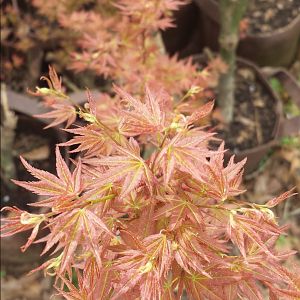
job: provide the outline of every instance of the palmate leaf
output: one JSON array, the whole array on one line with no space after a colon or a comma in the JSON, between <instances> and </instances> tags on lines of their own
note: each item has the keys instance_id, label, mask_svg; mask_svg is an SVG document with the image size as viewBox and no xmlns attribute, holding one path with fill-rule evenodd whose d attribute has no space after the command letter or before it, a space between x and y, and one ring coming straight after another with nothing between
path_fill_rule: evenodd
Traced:
<instances>
[{"instance_id":1,"label":"palmate leaf","mask_svg":"<svg viewBox=\"0 0 300 300\"><path fill-rule=\"evenodd\" d=\"M45 129L48 128L67 122L66 127L67 128L68 127L75 122L76 118L77 115L76 110L72 105L68 104L52 104L51 107L52 111L41 114L35 115L35 117L50 119L55 119L50 124L45 127Z\"/></svg>"},{"instance_id":2,"label":"palmate leaf","mask_svg":"<svg viewBox=\"0 0 300 300\"><path fill-rule=\"evenodd\" d=\"M220 258L216 253L228 253L227 247L223 244L221 240L217 240L215 237L211 237L205 232L201 232L199 228L195 226L191 225L187 226L185 221L185 225L184 225L176 231L175 245L176 245L174 252L176 261L186 273L190 274L194 271L196 271L206 278L211 278L210 272L207 271L208 267L213 265L211 264L218 264L218 268L224 267L228 267L228 263Z\"/></svg>"},{"instance_id":3,"label":"palmate leaf","mask_svg":"<svg viewBox=\"0 0 300 300\"><path fill-rule=\"evenodd\" d=\"M266 203L266 206L270 208L274 207L278 205L282 202L291 197L297 194L292 192L296 189L294 188L292 188L292 189L282 194L281 195L270 200Z\"/></svg>"},{"instance_id":4,"label":"palmate leaf","mask_svg":"<svg viewBox=\"0 0 300 300\"><path fill-rule=\"evenodd\" d=\"M274 287L274 286L268 283L269 284L265 284L269 287L270 292L270 296L273 295L270 298L270 300L275 300L282 299L291 300L300 299L300 287L297 289L295 289L291 287L283 289L283 288Z\"/></svg>"},{"instance_id":5,"label":"palmate leaf","mask_svg":"<svg viewBox=\"0 0 300 300\"><path fill-rule=\"evenodd\" d=\"M49 79L43 76L44 77L41 77L42 80L46 80L50 88L51 88L58 91L62 91L62 78L58 76L55 70L52 66L49 65Z\"/></svg>"},{"instance_id":6,"label":"palmate leaf","mask_svg":"<svg viewBox=\"0 0 300 300\"><path fill-rule=\"evenodd\" d=\"M262 300L264 299L256 280L242 271L218 268L220 267L216 265L208 267L210 272L211 278L208 278L199 273L185 274L184 279L185 286L189 295L190 295L195 299L201 299L218 300L222 299L231 300L241 299L254 300Z\"/></svg>"},{"instance_id":7,"label":"palmate leaf","mask_svg":"<svg viewBox=\"0 0 300 300\"><path fill-rule=\"evenodd\" d=\"M240 272L236 272L226 268L220 267L220 265L212 263L207 266L205 270L210 273L210 277L207 277L200 273L194 271L190 273L185 272L181 275L181 279L183 282L189 296L193 299L197 299L218 300L223 299L230 300L234 300L238 299L237 295L238 289L238 284L243 278L243 274Z\"/></svg>"},{"instance_id":8,"label":"palmate leaf","mask_svg":"<svg viewBox=\"0 0 300 300\"><path fill-rule=\"evenodd\" d=\"M111 139L98 127L94 125L86 125L88 126L71 129L65 129L65 131L69 132L76 135L72 139L64 143L59 144L59 146L69 146L78 145L76 149L69 152L71 153L75 153L79 152L86 151L86 156L109 155L113 152L113 143Z\"/></svg>"},{"instance_id":9,"label":"palmate leaf","mask_svg":"<svg viewBox=\"0 0 300 300\"><path fill-rule=\"evenodd\" d=\"M146 95L145 100L145 104L137 100L120 88L115 85L114 89L127 105L127 108L122 111L123 118L119 126L119 130L123 135L130 136L136 136L142 134L151 134L159 132L163 130L165 125L165 113L161 109L156 95L151 92L147 86L145 92Z\"/></svg>"},{"instance_id":10,"label":"palmate leaf","mask_svg":"<svg viewBox=\"0 0 300 300\"><path fill-rule=\"evenodd\" d=\"M156 221L164 217L170 218L168 225L169 229L173 230L179 227L182 223L188 219L192 220L196 224L200 226L203 225L203 221L198 209L196 205L194 205L189 197L184 193L178 191L178 195L166 196L162 198L157 198L165 203L163 206L157 209L153 217Z\"/></svg>"},{"instance_id":11,"label":"palmate leaf","mask_svg":"<svg viewBox=\"0 0 300 300\"><path fill-rule=\"evenodd\" d=\"M114 5L120 10L121 14L134 17L133 19L140 25L136 28L140 30L144 28L148 30L157 30L159 29L164 30L170 27L174 27L173 20L170 16L170 11L179 9L179 7L187 3L187 1L176 0L168 0L158 1L154 3L150 2L146 0L141 0L137 2L133 2L129 0L118 0Z\"/></svg>"},{"instance_id":12,"label":"palmate leaf","mask_svg":"<svg viewBox=\"0 0 300 300\"><path fill-rule=\"evenodd\" d=\"M227 222L227 233L232 242L238 247L243 257L245 258L249 255L247 252L247 248L258 249L265 253L270 259L277 259L275 255L271 252L269 248L273 248L269 244L265 242L265 236L272 237L272 236L277 237L283 233L283 229L277 226L273 221L263 220L261 217L259 212L257 213L250 209L240 209L238 214L237 212L227 214L226 218L228 218ZM247 245L247 243L253 244L251 246Z\"/></svg>"},{"instance_id":13,"label":"palmate leaf","mask_svg":"<svg viewBox=\"0 0 300 300\"><path fill-rule=\"evenodd\" d=\"M239 293L240 297L246 297L246 299L253 300L264 300L264 298L261 292L259 287L255 281L255 280L251 279L245 279L239 282L238 285L239 290L238 295Z\"/></svg>"},{"instance_id":14,"label":"palmate leaf","mask_svg":"<svg viewBox=\"0 0 300 300\"><path fill-rule=\"evenodd\" d=\"M86 299L87 300L93 299L102 300L106 300L108 296L112 291L111 282L116 279L115 273L112 269L109 263L105 262L103 267L99 267L93 258L89 258L85 263L82 272L76 270L76 275L78 283L77 285L71 280L61 277L60 278L66 286L68 290L57 287L59 292L65 299L80 300Z\"/></svg>"},{"instance_id":15,"label":"palmate leaf","mask_svg":"<svg viewBox=\"0 0 300 300\"><path fill-rule=\"evenodd\" d=\"M67 165L63 159L57 145L56 150L56 164L57 176L54 175L46 171L40 170L33 167L24 159L21 156L21 160L26 169L36 178L40 181L33 181L29 182L23 181L12 180L14 183L39 195L50 196L50 198L31 205L38 206L46 206L55 207L58 200L61 199L61 203L58 203L60 207L64 202L68 202L75 198L84 188L84 184L81 175L81 162L80 159L72 175Z\"/></svg>"},{"instance_id":16,"label":"palmate leaf","mask_svg":"<svg viewBox=\"0 0 300 300\"><path fill-rule=\"evenodd\" d=\"M199 108L191 114L192 115L187 118L188 125L192 124L207 116L211 113L214 106L214 101L211 101L207 103Z\"/></svg>"},{"instance_id":17,"label":"palmate leaf","mask_svg":"<svg viewBox=\"0 0 300 300\"><path fill-rule=\"evenodd\" d=\"M259 282L263 283L263 285L268 287L272 290L287 290L288 286L290 292L295 294L297 292L297 288L293 282L294 274L290 278L284 267L280 266L276 260L270 258L265 256L263 252L260 250L259 254L253 256L249 256L246 260L240 259L234 261L233 264L232 269L241 274L241 279L237 282L239 286L244 286L244 289L247 289L249 293L254 295L256 293L252 289L259 291L259 288L252 284L246 284L249 280L253 283Z\"/></svg>"},{"instance_id":18,"label":"palmate leaf","mask_svg":"<svg viewBox=\"0 0 300 300\"><path fill-rule=\"evenodd\" d=\"M39 230L40 224L47 220L45 214L31 214L26 211L21 210L16 207L3 207L0 212L5 211L9 212L9 216L1 221L2 225L1 228L1 237L7 237L23 231L32 230L31 234L28 239L25 245L21 246L22 253L26 250L33 242L37 236Z\"/></svg>"},{"instance_id":19,"label":"palmate leaf","mask_svg":"<svg viewBox=\"0 0 300 300\"><path fill-rule=\"evenodd\" d=\"M34 92L28 90L29 93L35 96L41 96L46 98L44 99L46 104L50 104L50 106L58 101L62 100L66 100L68 98L64 93L62 86L62 80L60 76L59 78L54 68L49 65L49 78L45 76L43 76L39 79L46 81L49 88L42 88L36 87L36 91Z\"/></svg>"},{"instance_id":20,"label":"palmate leaf","mask_svg":"<svg viewBox=\"0 0 300 300\"><path fill-rule=\"evenodd\" d=\"M191 295L193 299L207 299L211 300L218 299L234 300L239 299L264 300L262 294L255 278L255 269L253 272L253 276L244 271L250 268L250 265L245 268L235 269L220 267L220 265L212 263L207 267L206 271L210 273L210 279L202 274L196 272L188 273L184 273L182 276L185 286L189 295Z\"/></svg>"},{"instance_id":21,"label":"palmate leaf","mask_svg":"<svg viewBox=\"0 0 300 300\"><path fill-rule=\"evenodd\" d=\"M205 280L202 282L199 280L192 278L187 277L185 281L185 285L188 295L192 296L192 299L200 299L219 300L223 300L224 295L221 290L214 286L208 286L205 284Z\"/></svg>"},{"instance_id":22,"label":"palmate leaf","mask_svg":"<svg viewBox=\"0 0 300 300\"><path fill-rule=\"evenodd\" d=\"M142 240L143 245L142 249L130 250L120 253L122 256L115 261L114 268L120 271L120 279L114 295L112 299L116 300L122 298L122 295L130 291L139 283L140 295L141 299L145 300L150 299L158 299L160 294L162 293L162 279L166 278L171 266L172 262L174 259L172 252L171 242L166 235L160 233L158 234L151 235Z\"/></svg>"},{"instance_id":23,"label":"palmate leaf","mask_svg":"<svg viewBox=\"0 0 300 300\"><path fill-rule=\"evenodd\" d=\"M265 262L261 264L268 270L274 273L274 277L276 278L281 282L278 284L273 284L273 281L263 281L264 285L268 287L270 291L270 296L272 293L274 299L288 299L292 300L296 299L300 299L300 280L299 265L296 264L292 269L293 270L288 270L288 269L278 264L273 263L271 267Z\"/></svg>"},{"instance_id":24,"label":"palmate leaf","mask_svg":"<svg viewBox=\"0 0 300 300\"><path fill-rule=\"evenodd\" d=\"M48 119L54 119L46 128L53 127L62 123L67 122L65 127L68 127L75 122L77 114L75 107L71 103L69 97L65 95L62 87L62 80L57 74L53 67L49 66L49 78L42 76L41 79L46 81L49 88L42 88L36 87L36 92L29 91L29 93L35 96L40 96L44 98L44 102L45 106L50 107L51 111L41 114L34 115L36 117Z\"/></svg>"},{"instance_id":25,"label":"palmate leaf","mask_svg":"<svg viewBox=\"0 0 300 300\"><path fill-rule=\"evenodd\" d=\"M112 238L114 236L103 221L92 210L85 208L81 209L77 208L70 211L62 213L50 220L49 221L49 227L51 231L48 235L38 241L38 242L42 242L46 241L46 244L42 253L43 254L49 251L52 247L56 245L56 250L53 252L63 249L57 270L57 274L63 274L75 261L74 253L80 246L84 245L88 246L89 250L92 254L96 262L100 267L102 266L101 251L98 244L100 240L106 237Z\"/></svg>"},{"instance_id":26,"label":"palmate leaf","mask_svg":"<svg viewBox=\"0 0 300 300\"><path fill-rule=\"evenodd\" d=\"M145 184L151 194L153 190L153 186L155 182L155 178L152 173L147 164L140 156L140 152L138 144L133 138L130 138L127 148L123 147L116 147L117 151L123 155L118 155L107 157L100 158L96 162L97 165L107 166L108 170L101 175L99 175L95 182L96 185L104 185L117 182L122 182L122 189L119 197L123 197L127 195L141 184Z\"/></svg>"},{"instance_id":27,"label":"palmate leaf","mask_svg":"<svg viewBox=\"0 0 300 300\"><path fill-rule=\"evenodd\" d=\"M198 129L193 129L191 130L185 130L175 135L163 148L158 155L156 161L161 165L163 169L164 181L165 184L168 184L176 169L189 173L192 177L199 173L199 166L205 165L206 158L211 156L215 154L207 149L207 144L210 139L214 134L210 133L205 133Z\"/></svg>"},{"instance_id":28,"label":"palmate leaf","mask_svg":"<svg viewBox=\"0 0 300 300\"><path fill-rule=\"evenodd\" d=\"M243 171L243 167L247 160L245 159L237 163L234 163L234 156L231 157L226 167L224 167L224 143L222 143L219 148L215 155L211 156L211 159L203 165L203 168L201 174L198 173L199 179L205 186L207 196L209 196L218 201L223 201L230 197L238 195L245 191L239 188L242 179Z\"/></svg>"}]
</instances>

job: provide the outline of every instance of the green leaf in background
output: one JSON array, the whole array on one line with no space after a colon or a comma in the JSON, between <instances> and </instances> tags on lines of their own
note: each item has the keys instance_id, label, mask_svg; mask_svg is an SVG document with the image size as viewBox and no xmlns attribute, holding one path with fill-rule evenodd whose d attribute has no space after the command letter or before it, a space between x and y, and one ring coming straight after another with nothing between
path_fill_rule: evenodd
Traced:
<instances>
[{"instance_id":1,"label":"green leaf in background","mask_svg":"<svg viewBox=\"0 0 300 300\"><path fill-rule=\"evenodd\" d=\"M284 92L284 89L281 83L278 79L273 77L274 78L270 78L269 82L273 90L280 95Z\"/></svg>"},{"instance_id":2,"label":"green leaf in background","mask_svg":"<svg viewBox=\"0 0 300 300\"><path fill-rule=\"evenodd\" d=\"M286 136L284 137L282 137L280 143L281 141L281 145L285 146L294 147L299 147L300 149L300 137L296 137Z\"/></svg>"},{"instance_id":3,"label":"green leaf in background","mask_svg":"<svg viewBox=\"0 0 300 300\"><path fill-rule=\"evenodd\" d=\"M269 79L269 82L271 86L275 93L279 94L278 95L281 99L283 104L283 108L284 112L287 117L292 117L299 116L300 114L300 109L292 100L289 96L281 82L276 78L273 77Z\"/></svg>"},{"instance_id":4,"label":"green leaf in background","mask_svg":"<svg viewBox=\"0 0 300 300\"><path fill-rule=\"evenodd\" d=\"M0 270L0 278L2 278L6 276L6 271L2 270Z\"/></svg>"}]
</instances>

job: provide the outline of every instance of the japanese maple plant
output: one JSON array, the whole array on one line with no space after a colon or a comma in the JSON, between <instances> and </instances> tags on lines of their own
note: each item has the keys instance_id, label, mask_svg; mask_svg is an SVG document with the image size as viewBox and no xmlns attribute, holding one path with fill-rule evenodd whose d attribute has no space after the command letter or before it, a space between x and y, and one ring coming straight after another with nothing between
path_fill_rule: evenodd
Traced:
<instances>
[{"instance_id":1,"label":"japanese maple plant","mask_svg":"<svg viewBox=\"0 0 300 300\"><path fill-rule=\"evenodd\" d=\"M40 213L30 213L14 207L4 207L8 217L3 218L2 236L6 237L23 231L32 230L28 242L20 249L24 251L33 243L44 243L44 249L41 254L49 254L49 259L45 263L33 271L44 270L45 274L55 277L55 286L59 294L66 299L104 300L109 299L181 299L186 293L189 299L263 299L264 292L268 289L269 299L298 299L300 295L300 276L281 265L294 251L278 252L275 247L277 239L285 232L287 227L279 225L271 209L292 195L290 191L263 204L244 202L237 197L245 191L240 188L245 161L234 163L234 157L224 166L224 142L215 150L211 149L210 142L216 140L213 132L206 126L200 126L213 109L213 101L194 109L195 97L205 86L209 77L206 70L199 72L189 61L186 65L173 59L174 64L165 70L159 62L164 61L173 62L165 55L153 56L154 47L151 41L151 31L139 30L135 23L135 36L141 36L142 46L129 52L127 57L137 57L127 62L132 69L132 78L128 65L122 69L117 60L99 55L109 66L109 73L118 85L114 85L112 91L100 94L98 98L87 92L88 102L82 107L73 103L64 91L61 80L52 67L47 78L48 87L37 88L35 95L44 97L51 111L41 116L54 119L50 126L66 123L66 131L73 134L72 139L56 147L56 175L35 168L22 158L23 165L38 180L29 182L13 181L24 188L42 196L33 206L40 208ZM156 23L149 16L140 19L149 28L151 24L158 24L156 29L165 26L168 16L164 19L162 14L155 9ZM71 151L76 154L70 166L63 159L59 147L73 147ZM123 0L121 8L124 22L132 20L132 12L124 8L134 3ZM167 77L163 76L180 69L185 70L187 78ZM164 2L177 6L180 1L153 1L147 3ZM81 124L75 123L77 117L81 117ZM137 3L134 12L140 12ZM38 233L44 237L37 238ZM179 68L173 68L178 63Z\"/></svg>"}]
</instances>

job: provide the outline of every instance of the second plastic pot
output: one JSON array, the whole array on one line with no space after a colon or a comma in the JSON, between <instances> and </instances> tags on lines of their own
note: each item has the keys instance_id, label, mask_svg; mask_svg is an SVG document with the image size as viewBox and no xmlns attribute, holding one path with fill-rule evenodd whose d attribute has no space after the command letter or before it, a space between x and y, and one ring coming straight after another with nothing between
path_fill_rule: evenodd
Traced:
<instances>
[{"instance_id":1,"label":"second plastic pot","mask_svg":"<svg viewBox=\"0 0 300 300\"><path fill-rule=\"evenodd\" d=\"M246 58L254 62L260 66L289 66L294 59L298 48L300 35L300 15L299 15L285 26L268 33L248 34L241 38L239 43L237 52L239 56ZM218 51L218 39L220 28L220 15L219 6L216 0L195 0L195 3L200 7L202 21L198 30L204 42L205 46L210 47L213 51Z\"/></svg>"},{"instance_id":2,"label":"second plastic pot","mask_svg":"<svg viewBox=\"0 0 300 300\"><path fill-rule=\"evenodd\" d=\"M255 147L239 151L234 151L229 149L225 154L225 160L229 160L232 155L235 155L236 161L240 161L247 157L247 161L245 167L245 174L249 174L257 169L260 163L263 158L268 152L274 146L279 144L281 137L287 135L300 133L300 128L299 124L300 120L300 117L296 117L291 120L286 120L283 115L282 103L278 96L276 95L268 82L267 77L256 65L247 60L238 57L237 61L237 65L243 67L251 69L254 73L257 81L262 85L264 89L269 95L273 99L274 105L273 109L275 114L274 126L268 141L262 144ZM207 58L203 55L194 55L194 61L202 64L206 62ZM297 87L293 85L294 90L294 94L298 93L296 92ZM300 90L298 90L299 95L300 94ZM226 140L225 142L225 148L226 146Z\"/></svg>"}]
</instances>

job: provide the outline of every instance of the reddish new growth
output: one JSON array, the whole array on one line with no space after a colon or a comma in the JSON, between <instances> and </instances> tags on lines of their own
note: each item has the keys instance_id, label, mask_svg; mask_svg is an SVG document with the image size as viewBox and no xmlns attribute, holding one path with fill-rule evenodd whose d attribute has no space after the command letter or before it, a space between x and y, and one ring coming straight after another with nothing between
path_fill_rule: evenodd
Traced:
<instances>
[{"instance_id":1,"label":"reddish new growth","mask_svg":"<svg viewBox=\"0 0 300 300\"><path fill-rule=\"evenodd\" d=\"M244 162L235 163L233 156L227 166L223 165L224 148L223 144L216 150L210 150L208 146L215 134L195 125L211 112L213 104L209 102L191 114L182 114L166 90L145 88L144 97L140 98L133 97L121 88L114 86L115 96L103 95L97 102L88 93L88 103L84 108L74 107L62 90L60 80L51 68L49 89L38 89L36 93L52 97L53 111L43 116L55 118L53 125L67 120L69 126L77 114L86 121L85 125L66 130L75 135L71 140L59 146L77 146L72 152L79 153L70 171L57 146L56 151L56 175L32 167L22 158L23 165L38 180L31 182L14 181L19 185L44 197L33 206L43 207L44 214L30 214L15 208L3 208L10 212L2 227L3 237L27 230L33 231L23 251L33 242L43 242L45 246L42 254L50 253L52 257L37 270L43 269L45 273L56 277L56 288L65 299L86 299L90 300L113 299L154 299L180 299L185 291L190 299L232 300L237 299L263 299L262 286L268 290L270 299L300 299L300 279L281 265L281 261L293 253L279 253L273 247L285 228L278 225L271 209L293 194L288 192L262 205L243 202L234 198L243 192L240 188ZM193 87L179 103L184 104L188 97L196 92ZM44 228L44 237L35 241L39 228ZM74 273L77 277L79 284L73 284Z\"/></svg>"}]
</instances>

